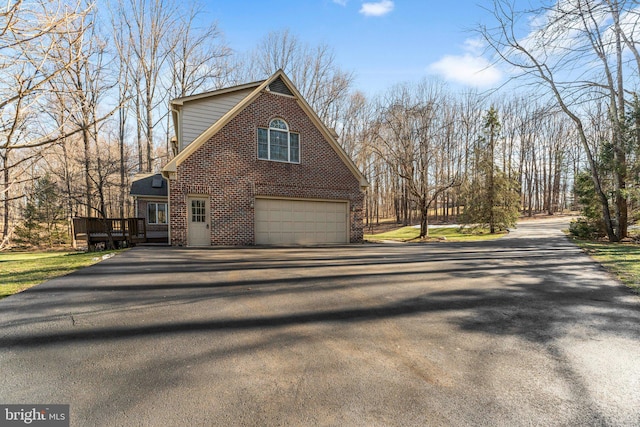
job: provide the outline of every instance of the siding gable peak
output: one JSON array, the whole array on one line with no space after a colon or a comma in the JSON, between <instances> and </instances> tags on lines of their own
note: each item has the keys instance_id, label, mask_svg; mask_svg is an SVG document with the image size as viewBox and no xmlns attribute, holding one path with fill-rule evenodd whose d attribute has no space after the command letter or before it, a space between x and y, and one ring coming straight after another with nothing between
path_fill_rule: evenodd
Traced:
<instances>
[{"instance_id":1,"label":"siding gable peak","mask_svg":"<svg viewBox=\"0 0 640 427\"><path fill-rule=\"evenodd\" d=\"M275 93L291 96L295 96L292 92L282 79L282 77L278 77L278 78L273 81L273 82L269 84L268 89L270 92Z\"/></svg>"},{"instance_id":2,"label":"siding gable peak","mask_svg":"<svg viewBox=\"0 0 640 427\"><path fill-rule=\"evenodd\" d=\"M170 177L176 173L179 165L242 111L253 102L264 92L277 93L294 97L298 104L316 127L321 132L332 148L360 183L361 188L369 187L369 183L337 141L335 136L304 99L286 75L283 70L279 70L270 77L264 81L247 96L220 118L186 147L170 162L163 168L162 172L165 177Z\"/></svg>"}]
</instances>

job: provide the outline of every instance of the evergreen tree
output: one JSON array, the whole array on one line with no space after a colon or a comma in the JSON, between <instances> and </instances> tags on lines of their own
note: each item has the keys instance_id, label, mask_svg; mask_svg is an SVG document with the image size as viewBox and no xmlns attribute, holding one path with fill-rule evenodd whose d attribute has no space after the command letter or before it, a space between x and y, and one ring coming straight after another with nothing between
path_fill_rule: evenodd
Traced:
<instances>
[{"instance_id":1,"label":"evergreen tree","mask_svg":"<svg viewBox=\"0 0 640 427\"><path fill-rule=\"evenodd\" d=\"M45 242L50 246L65 242L65 233L60 231L58 226L64 217L64 211L61 198L56 184L48 174L35 180L33 193L28 197L27 202L23 211L23 223L16 228L17 241L28 245L37 246Z\"/></svg>"},{"instance_id":2,"label":"evergreen tree","mask_svg":"<svg viewBox=\"0 0 640 427\"><path fill-rule=\"evenodd\" d=\"M640 101L637 95L634 95L633 103L627 117L625 125L625 133L627 144L627 159L629 163L629 180L631 185L627 187L627 195L630 206L630 214L632 221L636 222L640 221Z\"/></svg>"},{"instance_id":3,"label":"evergreen tree","mask_svg":"<svg viewBox=\"0 0 640 427\"><path fill-rule=\"evenodd\" d=\"M626 185L622 194L625 198L632 221L640 219L639 211L634 208L640 199L640 164L638 160L640 156L640 103L635 96L634 100L622 126L621 132L626 163L627 172L625 174L627 178ZM606 236L606 225L602 217L601 204L588 170L583 170L576 175L575 179L574 190L580 209L581 217L570 224L570 232L577 237L593 239ZM598 140L598 152L596 168L600 178L601 187L609 197L611 204L616 191L615 187L616 171L619 165L616 159L614 144L608 139ZM620 225L614 222L614 226L620 230ZM623 231L619 231L620 236L624 235Z\"/></svg>"},{"instance_id":4,"label":"evergreen tree","mask_svg":"<svg viewBox=\"0 0 640 427\"><path fill-rule=\"evenodd\" d=\"M40 234L42 230L42 227L39 221L39 213L32 197L29 197L23 211L23 222L15 228L16 242L32 246L37 246L40 241Z\"/></svg>"},{"instance_id":5,"label":"evergreen tree","mask_svg":"<svg viewBox=\"0 0 640 427\"><path fill-rule=\"evenodd\" d=\"M584 170L576 175L574 190L579 204L581 208L581 217L570 224L570 232L575 236L583 238L595 238L602 237L606 235L605 225L602 219L601 208L591 176L590 171Z\"/></svg>"},{"instance_id":6,"label":"evergreen tree","mask_svg":"<svg viewBox=\"0 0 640 427\"><path fill-rule=\"evenodd\" d=\"M492 234L500 230L504 230L515 225L519 212L520 199L517 187L517 181L509 178L507 174L496 165L495 158L496 145L500 137L501 127L497 111L492 106L485 116L484 122L483 133L478 140L477 146L474 154L475 160L474 169L465 199L465 208L460 220L465 224L475 224L481 227L487 227Z\"/></svg>"}]
</instances>

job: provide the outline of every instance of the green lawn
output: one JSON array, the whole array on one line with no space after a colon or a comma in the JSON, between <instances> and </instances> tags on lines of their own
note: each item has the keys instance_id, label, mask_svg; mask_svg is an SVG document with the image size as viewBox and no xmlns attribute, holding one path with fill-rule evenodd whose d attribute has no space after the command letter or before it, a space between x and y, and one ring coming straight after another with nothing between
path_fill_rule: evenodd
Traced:
<instances>
[{"instance_id":1,"label":"green lawn","mask_svg":"<svg viewBox=\"0 0 640 427\"><path fill-rule=\"evenodd\" d=\"M102 257L108 254L122 252L120 251L109 251L105 252L78 253L74 252L48 252L0 253L0 299L41 283L47 280L67 274L86 266L94 264L103 259Z\"/></svg>"},{"instance_id":2,"label":"green lawn","mask_svg":"<svg viewBox=\"0 0 640 427\"><path fill-rule=\"evenodd\" d=\"M574 239L577 244L591 256L605 267L609 271L618 277L624 283L638 293L640 293L640 245L636 244L622 243L610 243L585 241Z\"/></svg>"},{"instance_id":3,"label":"green lawn","mask_svg":"<svg viewBox=\"0 0 640 427\"><path fill-rule=\"evenodd\" d=\"M505 234L490 234L486 229L472 234L468 229L461 232L458 227L447 227L445 228L435 228L429 229L429 238L435 240L444 238L448 241L460 242L467 241L489 240L499 238ZM418 238L421 229L411 226L407 226L388 232L376 234L365 234L364 239L372 241L390 240L405 241L411 241Z\"/></svg>"}]
</instances>

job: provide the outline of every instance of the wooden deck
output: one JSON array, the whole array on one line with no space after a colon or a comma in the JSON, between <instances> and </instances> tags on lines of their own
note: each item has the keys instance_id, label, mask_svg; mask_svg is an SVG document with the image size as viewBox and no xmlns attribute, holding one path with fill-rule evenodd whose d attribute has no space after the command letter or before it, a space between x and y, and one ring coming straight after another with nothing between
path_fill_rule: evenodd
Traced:
<instances>
[{"instance_id":1,"label":"wooden deck","mask_svg":"<svg viewBox=\"0 0 640 427\"><path fill-rule=\"evenodd\" d=\"M114 247L125 247L134 246L139 243L143 243L147 241L146 225L144 218L96 218L78 217L73 219L74 241L86 241L89 250L94 250L98 244L105 244L105 246L112 242Z\"/></svg>"}]
</instances>

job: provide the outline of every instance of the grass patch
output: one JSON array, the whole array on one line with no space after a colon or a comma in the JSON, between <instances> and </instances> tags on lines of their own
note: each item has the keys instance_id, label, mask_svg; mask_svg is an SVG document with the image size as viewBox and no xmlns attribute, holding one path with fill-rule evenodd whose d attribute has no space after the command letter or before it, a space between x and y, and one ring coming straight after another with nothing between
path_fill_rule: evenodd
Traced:
<instances>
[{"instance_id":1,"label":"grass patch","mask_svg":"<svg viewBox=\"0 0 640 427\"><path fill-rule=\"evenodd\" d=\"M446 239L447 241L464 242L497 239L505 234L491 234L486 230L474 230L473 234L469 229L460 230L458 227L447 227L443 228L429 228L429 239L434 240L439 240ZM390 240L403 241L410 241L418 239L421 230L412 226L407 226L394 230L377 234L365 234L364 239L372 241Z\"/></svg>"},{"instance_id":2,"label":"grass patch","mask_svg":"<svg viewBox=\"0 0 640 427\"><path fill-rule=\"evenodd\" d=\"M99 262L105 254L123 252L121 250L115 251L83 253L73 252L48 252L0 253L0 299L16 293L41 283L50 279L68 274L79 269Z\"/></svg>"},{"instance_id":3,"label":"grass patch","mask_svg":"<svg viewBox=\"0 0 640 427\"><path fill-rule=\"evenodd\" d=\"M618 243L596 242L574 239L576 244L613 274L626 285L632 289L637 293L640 293L640 245L628 243Z\"/></svg>"}]
</instances>

